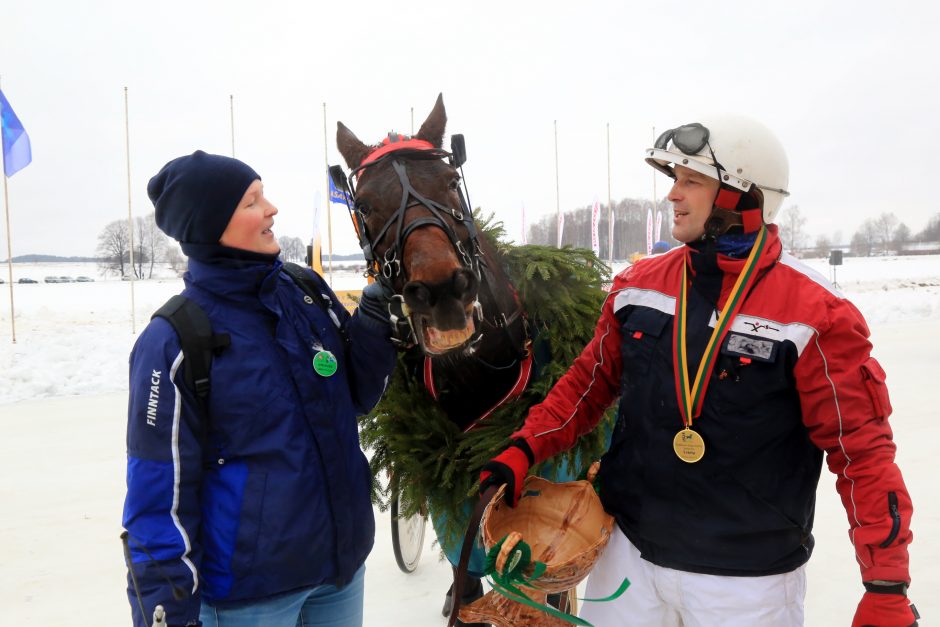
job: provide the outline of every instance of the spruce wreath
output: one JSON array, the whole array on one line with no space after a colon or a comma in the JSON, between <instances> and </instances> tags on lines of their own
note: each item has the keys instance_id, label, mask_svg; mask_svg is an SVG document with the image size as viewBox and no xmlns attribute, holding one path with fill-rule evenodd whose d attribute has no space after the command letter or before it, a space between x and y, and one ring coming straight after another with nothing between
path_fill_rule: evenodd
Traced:
<instances>
[{"instance_id":1,"label":"spruce wreath","mask_svg":"<svg viewBox=\"0 0 940 627\"><path fill-rule=\"evenodd\" d=\"M380 403L368 414L360 417L360 436L363 448L371 453L372 499L382 512L387 509L392 490L398 490L400 515L409 516L423 510L445 518L445 535L461 537L466 525L466 502L477 493L479 468L509 444L509 435L522 425L530 407L540 402L590 340L606 295L602 284L609 279L610 270L591 250L568 247L559 248L537 245L516 246L506 243L503 226L491 216L479 223L481 234L492 243L523 304L535 339L536 355L546 355L523 394L499 408L476 428L464 434L446 415L424 387L419 365L423 358L416 349L399 353L399 364ZM550 461L564 465L576 475L581 469L574 464L586 466L603 454L615 412L610 408L598 428L580 438L575 447ZM529 471L538 475L539 466Z\"/></svg>"}]
</instances>

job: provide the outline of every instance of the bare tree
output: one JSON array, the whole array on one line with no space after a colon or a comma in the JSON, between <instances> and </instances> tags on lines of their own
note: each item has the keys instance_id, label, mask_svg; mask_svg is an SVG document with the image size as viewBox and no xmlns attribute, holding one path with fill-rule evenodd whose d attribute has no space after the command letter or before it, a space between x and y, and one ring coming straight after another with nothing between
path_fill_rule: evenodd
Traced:
<instances>
[{"instance_id":1,"label":"bare tree","mask_svg":"<svg viewBox=\"0 0 940 627\"><path fill-rule=\"evenodd\" d=\"M146 262L149 266L146 278L152 278L154 267L157 262L164 259L167 246L167 238L157 226L155 220L155 213L152 212L146 216L136 217L135 222L135 262L137 266L136 271L138 278L144 278L143 266Z\"/></svg>"},{"instance_id":2,"label":"bare tree","mask_svg":"<svg viewBox=\"0 0 940 627\"><path fill-rule=\"evenodd\" d=\"M912 233L909 227L905 223L900 223L894 230L892 237L893 248L900 254L905 245L912 240Z\"/></svg>"},{"instance_id":3,"label":"bare tree","mask_svg":"<svg viewBox=\"0 0 940 627\"><path fill-rule=\"evenodd\" d=\"M892 242L893 233L898 223L897 217L892 213L882 213L878 218L874 219L873 224L876 231L876 241L881 244L882 252L886 255L889 251L889 247Z\"/></svg>"},{"instance_id":4,"label":"bare tree","mask_svg":"<svg viewBox=\"0 0 940 627\"><path fill-rule=\"evenodd\" d=\"M815 252L816 256L822 258L827 257L832 247L832 243L828 236L824 235L821 235L816 238L815 247Z\"/></svg>"},{"instance_id":5,"label":"bare tree","mask_svg":"<svg viewBox=\"0 0 940 627\"><path fill-rule=\"evenodd\" d=\"M114 274L121 277L125 276L125 266L129 257L129 234L127 222L123 220L116 220L106 225L99 234L96 252L99 258L98 264L99 270L103 275Z\"/></svg>"},{"instance_id":6,"label":"bare tree","mask_svg":"<svg viewBox=\"0 0 940 627\"><path fill-rule=\"evenodd\" d=\"M867 219L861 226L852 237L851 244L851 249L854 254L861 256L871 256L878 241L878 227L873 219Z\"/></svg>"},{"instance_id":7,"label":"bare tree","mask_svg":"<svg viewBox=\"0 0 940 627\"><path fill-rule=\"evenodd\" d=\"M281 250L280 256L282 260L303 263L306 255L306 248L302 239L285 235L277 239Z\"/></svg>"},{"instance_id":8,"label":"bare tree","mask_svg":"<svg viewBox=\"0 0 940 627\"><path fill-rule=\"evenodd\" d=\"M791 205L783 210L783 214L782 219L777 222L780 228L780 237L786 247L792 251L797 251L806 247L807 237L805 230L805 225L806 219L801 212L798 205Z\"/></svg>"},{"instance_id":9,"label":"bare tree","mask_svg":"<svg viewBox=\"0 0 940 627\"><path fill-rule=\"evenodd\" d=\"M152 261L147 253L147 247L145 244L145 236L146 226L144 218L138 217L134 219L134 242L135 247L134 254L134 270L135 278L140 279L144 278L143 265Z\"/></svg>"},{"instance_id":10,"label":"bare tree","mask_svg":"<svg viewBox=\"0 0 940 627\"><path fill-rule=\"evenodd\" d=\"M171 269L175 272L177 276L182 276L188 268L188 258L182 254L179 244L169 238L165 238L164 257Z\"/></svg>"},{"instance_id":11,"label":"bare tree","mask_svg":"<svg viewBox=\"0 0 940 627\"><path fill-rule=\"evenodd\" d=\"M917 236L917 240L923 242L940 241L940 213L937 213L930 218L927 225Z\"/></svg>"}]
</instances>

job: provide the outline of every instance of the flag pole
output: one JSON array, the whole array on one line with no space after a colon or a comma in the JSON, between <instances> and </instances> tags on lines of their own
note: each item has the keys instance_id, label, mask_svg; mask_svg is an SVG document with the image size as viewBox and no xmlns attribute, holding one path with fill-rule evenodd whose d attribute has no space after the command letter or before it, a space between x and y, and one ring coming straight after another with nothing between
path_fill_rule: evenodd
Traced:
<instances>
[{"instance_id":1,"label":"flag pole","mask_svg":"<svg viewBox=\"0 0 940 627\"><path fill-rule=\"evenodd\" d=\"M12 270L12 257L11 234L9 212L7 177L5 173L5 155L3 161L4 170L3 183L5 213L6 227L6 233L8 256L8 275L10 298L11 325L12 343L16 343L15 325L14 302L13 277Z\"/></svg>"},{"instance_id":2,"label":"flag pole","mask_svg":"<svg viewBox=\"0 0 940 627\"><path fill-rule=\"evenodd\" d=\"M11 234L9 214L8 194L5 161L5 153L0 158L0 163L3 167L4 200L6 227L6 233L8 256L8 276L10 296L11 327L12 339L12 343L16 344L15 326L14 303L13 277L12 270L12 257ZM0 153L4 153L1 149Z\"/></svg>"},{"instance_id":3,"label":"flag pole","mask_svg":"<svg viewBox=\"0 0 940 627\"><path fill-rule=\"evenodd\" d=\"M607 134L607 159L608 181L608 197L609 219L608 231L609 237L609 262L612 267L614 256L614 243L613 239L614 231L613 227L614 223L613 212L611 188L611 170L610 147L610 134L609 129L610 125L608 121L606 126Z\"/></svg>"},{"instance_id":4,"label":"flag pole","mask_svg":"<svg viewBox=\"0 0 940 627\"><path fill-rule=\"evenodd\" d=\"M232 157L235 158L235 145L234 122L234 96L230 93L230 116L231 138L231 143Z\"/></svg>"},{"instance_id":5,"label":"flag pole","mask_svg":"<svg viewBox=\"0 0 940 627\"><path fill-rule=\"evenodd\" d=\"M410 126L410 135L413 136L414 134L413 125L414 127L414 110L413 105L410 109L410 117L411 121Z\"/></svg>"},{"instance_id":6,"label":"flag pole","mask_svg":"<svg viewBox=\"0 0 940 627\"><path fill-rule=\"evenodd\" d=\"M328 261L329 283L332 288L333 282L333 268L332 263L333 259L332 248L332 222L331 218L332 210L332 201L330 197L330 179L328 157L327 122L326 111L326 103L323 102L324 154L325 169L327 178L326 183L326 210L328 221Z\"/></svg>"},{"instance_id":7,"label":"flag pole","mask_svg":"<svg viewBox=\"0 0 940 627\"><path fill-rule=\"evenodd\" d=\"M8 277L10 298L11 328L11 339L13 344L16 344L14 292L13 285L12 260L12 239L10 221L10 216L8 194L8 183L6 173L5 151L0 149L0 166L3 170L3 188L5 215L6 234L8 257L7 265L8 267Z\"/></svg>"},{"instance_id":8,"label":"flag pole","mask_svg":"<svg viewBox=\"0 0 940 627\"><path fill-rule=\"evenodd\" d=\"M656 170L655 167L652 171L653 177L653 204L654 210L658 212L657 198L656 187ZM655 126L652 127L653 136L652 138L655 145L656 138Z\"/></svg>"},{"instance_id":9,"label":"flag pole","mask_svg":"<svg viewBox=\"0 0 940 627\"><path fill-rule=\"evenodd\" d=\"M558 155L558 143L557 124L557 120L554 120L554 137L555 159L556 189L556 205L557 221L559 225L560 223L561 214L560 207L559 166ZM561 243L561 233L559 233L557 240L560 248Z\"/></svg>"},{"instance_id":10,"label":"flag pole","mask_svg":"<svg viewBox=\"0 0 940 627\"><path fill-rule=\"evenodd\" d=\"M12 255L11 234L9 214L8 191L5 163L5 156L4 151L0 150L0 164L3 168L3 179L4 197L6 233L8 256L8 277L10 297L11 327L12 344L16 344L15 325L15 315L12 264Z\"/></svg>"},{"instance_id":11,"label":"flag pole","mask_svg":"<svg viewBox=\"0 0 940 627\"><path fill-rule=\"evenodd\" d=\"M134 239L134 233L132 215L131 190L130 150L129 137L129 122L128 89L125 85L124 91L125 127L126 166L127 170L129 246L129 258L131 274L130 279L131 314L132 330L132 334L136 334L135 305L135 292Z\"/></svg>"}]
</instances>

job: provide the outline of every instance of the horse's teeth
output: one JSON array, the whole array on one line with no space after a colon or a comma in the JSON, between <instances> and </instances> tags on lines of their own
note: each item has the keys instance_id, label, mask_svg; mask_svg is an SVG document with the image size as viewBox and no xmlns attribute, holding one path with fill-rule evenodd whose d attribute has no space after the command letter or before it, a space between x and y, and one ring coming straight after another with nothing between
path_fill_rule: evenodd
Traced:
<instances>
[{"instance_id":1,"label":"horse's teeth","mask_svg":"<svg viewBox=\"0 0 940 627\"><path fill-rule=\"evenodd\" d=\"M472 319L464 329L458 330L441 331L432 327L426 327L428 343L431 347L440 350L446 350L460 345L466 341L472 334L474 329L474 325Z\"/></svg>"}]
</instances>

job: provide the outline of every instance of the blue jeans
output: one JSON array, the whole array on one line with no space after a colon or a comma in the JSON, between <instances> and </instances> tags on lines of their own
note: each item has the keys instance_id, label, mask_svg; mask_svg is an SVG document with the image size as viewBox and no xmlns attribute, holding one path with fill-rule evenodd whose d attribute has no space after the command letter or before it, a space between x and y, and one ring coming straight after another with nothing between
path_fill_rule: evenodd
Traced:
<instances>
[{"instance_id":1,"label":"blue jeans","mask_svg":"<svg viewBox=\"0 0 940 627\"><path fill-rule=\"evenodd\" d=\"M205 627L363 627L364 564L345 587L340 588L330 585L322 585L235 607L214 607L203 601L199 617Z\"/></svg>"}]
</instances>

